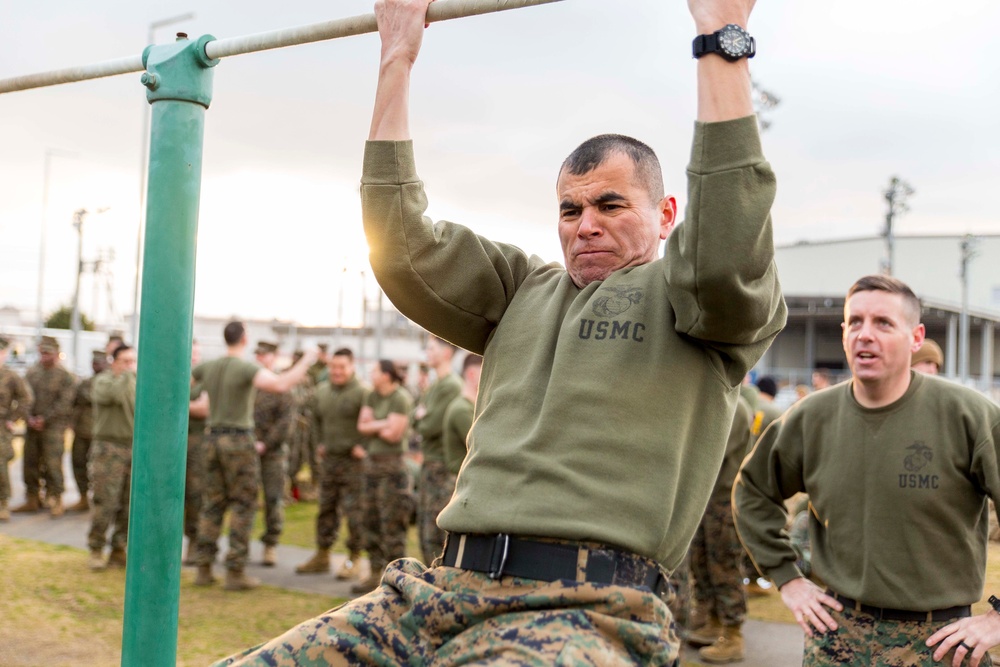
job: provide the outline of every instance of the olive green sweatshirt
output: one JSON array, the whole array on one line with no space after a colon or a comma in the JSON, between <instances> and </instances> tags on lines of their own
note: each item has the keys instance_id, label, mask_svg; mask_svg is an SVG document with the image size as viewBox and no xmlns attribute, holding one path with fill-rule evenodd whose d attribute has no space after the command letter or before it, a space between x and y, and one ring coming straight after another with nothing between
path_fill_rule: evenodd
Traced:
<instances>
[{"instance_id":1,"label":"olive green sweatshirt","mask_svg":"<svg viewBox=\"0 0 1000 667\"><path fill-rule=\"evenodd\" d=\"M687 219L668 238L665 258L614 272L608 279L577 288L561 265L547 263L510 245L492 242L459 225L425 219L426 198L415 168L411 142L368 142L361 198L371 263L382 288L402 313L436 335L484 357L476 420L469 437L469 452L452 499L437 520L444 530L461 533L504 533L606 543L656 559L672 570L682 559L702 515L720 467L742 379L784 325L786 311L776 276L769 210L775 193L774 175L762 156L755 117L696 126L690 166Z\"/></svg>"},{"instance_id":2,"label":"olive green sweatshirt","mask_svg":"<svg viewBox=\"0 0 1000 667\"><path fill-rule=\"evenodd\" d=\"M445 461L443 434L445 412L452 401L462 392L462 382L458 376L452 373L438 379L430 386L423 401L426 411L423 417L413 420L413 427L422 436L421 449L425 461Z\"/></svg>"},{"instance_id":3,"label":"olive green sweatshirt","mask_svg":"<svg viewBox=\"0 0 1000 667\"><path fill-rule=\"evenodd\" d=\"M734 481L751 441L752 415L750 405L742 395L739 398L727 441L724 458L712 491L711 502L730 500Z\"/></svg>"},{"instance_id":4,"label":"olive green sweatshirt","mask_svg":"<svg viewBox=\"0 0 1000 667\"><path fill-rule=\"evenodd\" d=\"M124 372L116 376L109 370L105 370L93 378L91 390L91 397L94 413L93 439L131 445L133 437L134 418L136 391L136 375L131 372Z\"/></svg>"},{"instance_id":5,"label":"olive green sweatshirt","mask_svg":"<svg viewBox=\"0 0 1000 667\"><path fill-rule=\"evenodd\" d=\"M809 531L813 573L837 592L870 605L920 611L970 604L980 599L983 591L988 523L987 495L1000 499L998 456L1000 445L1000 407L973 391L937 378L912 373L907 393L889 406L867 410L855 401L850 380L809 396L794 405L762 435L742 468L734 488L735 517L740 536L760 570L780 586L801 574L795 567L796 556L783 531L786 519L783 500L802 490L810 497Z\"/></svg>"}]
</instances>

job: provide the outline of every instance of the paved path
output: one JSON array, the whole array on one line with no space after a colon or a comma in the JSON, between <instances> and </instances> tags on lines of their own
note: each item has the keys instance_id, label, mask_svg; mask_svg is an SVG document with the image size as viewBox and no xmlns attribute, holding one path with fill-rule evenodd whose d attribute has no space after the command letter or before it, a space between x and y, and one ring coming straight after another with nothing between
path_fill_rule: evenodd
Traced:
<instances>
[{"instance_id":1,"label":"paved path","mask_svg":"<svg viewBox=\"0 0 1000 667\"><path fill-rule=\"evenodd\" d=\"M258 541L251 544L251 559L246 572L261 579L266 584L287 589L338 597L350 597L350 583L336 581L332 575L296 575L293 567L311 557L313 550L292 546L278 545L278 564L274 567L261 567L262 546ZM796 667L801 665L802 633L798 626L750 620L744 626L747 660L733 664L742 667ZM59 519L52 519L45 511L34 514L15 514L9 523L0 523L0 533L14 537L73 547L87 550L86 535L89 528L89 513L67 513ZM13 495L11 505L23 503L24 489L21 479L20 459L10 469ZM62 499L69 507L79 499L66 456L65 476L67 490ZM702 664L697 659L697 650L690 649L681 656L689 664ZM334 571L346 556L334 553L333 565ZM226 546L224 537L220 542L220 553L224 553Z\"/></svg>"}]
</instances>

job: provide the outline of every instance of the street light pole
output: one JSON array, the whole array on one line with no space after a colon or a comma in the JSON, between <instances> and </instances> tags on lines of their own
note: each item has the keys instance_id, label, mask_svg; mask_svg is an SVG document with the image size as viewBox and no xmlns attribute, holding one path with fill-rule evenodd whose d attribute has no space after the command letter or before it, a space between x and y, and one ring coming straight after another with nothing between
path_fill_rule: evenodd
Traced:
<instances>
[{"instance_id":1,"label":"street light pole","mask_svg":"<svg viewBox=\"0 0 1000 667\"><path fill-rule=\"evenodd\" d=\"M78 244L76 281L73 300L71 320L73 363L72 367L75 371L79 371L79 333L81 326L81 322L79 305L80 285L83 268L82 250L83 224L84 219L89 212L85 209L79 209L73 213L73 224L78 236Z\"/></svg>"},{"instance_id":2,"label":"street light pole","mask_svg":"<svg viewBox=\"0 0 1000 667\"><path fill-rule=\"evenodd\" d=\"M55 149L46 149L44 161L43 196L42 217L40 227L40 237L39 266L36 307L37 312L36 331L36 343L41 341L42 331L44 324L44 305L43 307L47 224L49 197L49 187L51 159L55 157L74 157L77 153Z\"/></svg>"},{"instance_id":3,"label":"street light pole","mask_svg":"<svg viewBox=\"0 0 1000 667\"><path fill-rule=\"evenodd\" d=\"M131 339L132 345L137 345L139 319L138 315L141 289L141 269L145 223L145 205L150 117L151 113L149 103L145 101L143 113L142 135L140 145L141 149L140 164L139 223L137 237L136 264L131 327ZM152 45L155 40L155 33L157 29L194 18L194 13L188 13L152 22L149 26L147 41L147 45Z\"/></svg>"}]
</instances>

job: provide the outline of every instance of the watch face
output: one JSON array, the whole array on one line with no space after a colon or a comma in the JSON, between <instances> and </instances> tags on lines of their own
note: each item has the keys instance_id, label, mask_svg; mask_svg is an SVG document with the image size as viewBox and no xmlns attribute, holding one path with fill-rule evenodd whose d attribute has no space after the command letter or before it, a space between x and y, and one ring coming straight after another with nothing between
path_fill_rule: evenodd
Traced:
<instances>
[{"instance_id":1,"label":"watch face","mask_svg":"<svg viewBox=\"0 0 1000 667\"><path fill-rule=\"evenodd\" d=\"M722 51L727 55L731 57L739 57L749 52L750 48L750 37L748 33L738 26L734 25L727 25L724 29L719 32L719 44Z\"/></svg>"}]
</instances>

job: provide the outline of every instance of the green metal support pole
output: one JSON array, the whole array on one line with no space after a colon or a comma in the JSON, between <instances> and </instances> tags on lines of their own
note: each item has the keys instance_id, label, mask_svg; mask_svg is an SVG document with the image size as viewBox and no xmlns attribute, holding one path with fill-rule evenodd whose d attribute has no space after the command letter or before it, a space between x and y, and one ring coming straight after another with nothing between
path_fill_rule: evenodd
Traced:
<instances>
[{"instance_id":1,"label":"green metal support pole","mask_svg":"<svg viewBox=\"0 0 1000 667\"><path fill-rule=\"evenodd\" d=\"M205 56L205 44L215 38L205 35L193 43L182 37L174 44L147 47L142 59L147 71L142 77L152 109L146 218L147 224L142 280L143 304L140 322L140 341L137 387L122 654L123 667L174 667L176 660L182 533L196 247L205 112L212 98L212 68L218 61Z\"/></svg>"}]
</instances>

